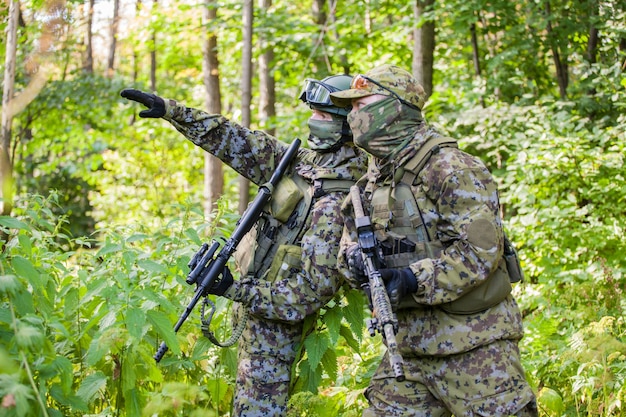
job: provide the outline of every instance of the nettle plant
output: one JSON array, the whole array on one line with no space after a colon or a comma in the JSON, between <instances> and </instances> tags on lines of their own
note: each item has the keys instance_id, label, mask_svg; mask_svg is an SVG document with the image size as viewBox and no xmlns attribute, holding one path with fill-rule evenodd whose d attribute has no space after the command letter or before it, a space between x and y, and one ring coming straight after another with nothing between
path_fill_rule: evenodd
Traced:
<instances>
[{"instance_id":1,"label":"nettle plant","mask_svg":"<svg viewBox=\"0 0 626 417\"><path fill-rule=\"evenodd\" d=\"M2 416L153 416L230 415L237 365L235 347L219 348L211 344L201 333L199 305L177 334L172 327L189 303L194 289L185 283L189 260L206 238L229 237L237 216L226 212L222 201L215 217L206 222L199 208L182 205L177 207L180 214L157 230L145 230L140 226L124 226L99 230L97 238L73 238L65 234L66 219L56 216L57 194L45 197L33 195L18 203L13 217L0 217L0 227L6 238L1 255L0 288L2 308L0 312L0 392ZM362 338L364 317L368 312L362 292L345 289L318 314L308 318L293 377L291 415L304 405L311 416L339 412L345 415L357 414L364 405L362 392L384 349L379 338ZM230 321L232 302L218 297L211 327L220 340L226 339L233 328ZM157 365L153 357L162 340L170 349Z\"/></svg>"},{"instance_id":2,"label":"nettle plant","mask_svg":"<svg viewBox=\"0 0 626 417\"><path fill-rule=\"evenodd\" d=\"M14 217L0 217L0 227L6 238L1 256L0 289L2 308L0 312L0 362L2 370L0 388L3 416L40 416L107 415L140 416L144 407L155 410L168 409L171 414L200 409L226 410L229 404L228 387L233 381L233 351L213 348L198 332L188 331L175 335L172 326L192 291L184 282L187 263L194 248L202 243L199 234L206 230L206 226L197 220L203 217L190 207L180 207L181 217L172 220L159 231L147 233L127 227L121 230L101 230L99 242L88 238L72 238L63 234L64 219L55 217L50 207L55 201L55 194L48 198L33 196L17 205ZM172 354L158 366L153 359L155 347L166 339ZM195 387L183 395L170 395L180 383ZM218 220L212 233L225 233ZM215 320L221 321L222 311Z\"/></svg>"}]
</instances>

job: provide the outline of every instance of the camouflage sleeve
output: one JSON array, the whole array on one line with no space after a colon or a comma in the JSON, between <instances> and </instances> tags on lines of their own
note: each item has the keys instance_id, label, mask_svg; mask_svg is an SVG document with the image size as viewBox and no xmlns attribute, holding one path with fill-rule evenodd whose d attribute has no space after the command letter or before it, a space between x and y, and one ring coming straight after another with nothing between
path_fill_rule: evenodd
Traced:
<instances>
[{"instance_id":1,"label":"camouflage sleeve","mask_svg":"<svg viewBox=\"0 0 626 417\"><path fill-rule=\"evenodd\" d=\"M286 152L287 146L270 135L260 131L253 131L235 123L218 114L209 114L201 110L187 107L172 100L166 99L166 114L162 117L171 123L179 132L196 145L215 156L231 167L240 174L258 185L265 183L270 178L282 156Z\"/></svg>"},{"instance_id":2,"label":"camouflage sleeve","mask_svg":"<svg viewBox=\"0 0 626 417\"><path fill-rule=\"evenodd\" d=\"M416 262L410 266L423 290L414 295L416 301L423 304L434 305L455 300L483 282L497 267L503 251L502 232L498 211L499 206L496 185L487 169L483 167L472 167L454 171L446 176L437 192L436 209L437 214L437 236L447 247L438 258L429 258Z\"/></svg>"},{"instance_id":3,"label":"camouflage sleeve","mask_svg":"<svg viewBox=\"0 0 626 417\"><path fill-rule=\"evenodd\" d=\"M346 194L342 192L332 192L316 201L311 210L311 225L302 238L301 267L293 276L272 282L264 279L246 278L235 282L224 296L246 304L252 314L269 319L291 322L298 322L318 310L332 298L341 284L341 276L337 268L337 255L343 227L340 212L341 202Z\"/></svg>"}]
</instances>

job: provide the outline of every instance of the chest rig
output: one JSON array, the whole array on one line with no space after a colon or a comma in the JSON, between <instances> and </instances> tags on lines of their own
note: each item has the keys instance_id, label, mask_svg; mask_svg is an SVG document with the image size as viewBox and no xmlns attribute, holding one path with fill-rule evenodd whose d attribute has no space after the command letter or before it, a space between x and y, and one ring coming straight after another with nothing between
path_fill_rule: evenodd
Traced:
<instances>
[{"instance_id":1,"label":"chest rig","mask_svg":"<svg viewBox=\"0 0 626 417\"><path fill-rule=\"evenodd\" d=\"M316 201L331 192L343 191L347 193L354 181L333 179L321 179L310 181L299 175L284 176L275 188L272 199L253 228L242 240L235 255L235 259L238 270L242 276L252 276L271 281L297 273L301 268L302 264L300 244L303 236L309 228L311 223L311 211Z\"/></svg>"},{"instance_id":2,"label":"chest rig","mask_svg":"<svg viewBox=\"0 0 626 417\"><path fill-rule=\"evenodd\" d=\"M418 261L427 258L437 258L446 247L445 243L438 239L435 224L429 228L425 223L423 214L417 201L427 198L423 193L416 195L415 190L419 190L421 185L418 175L431 157L444 147L459 147L455 140L445 137L430 137L416 155L407 162L394 177L395 185L387 184L375 189L371 195L372 217L385 263L387 268L405 268ZM512 291L511 282L518 280L508 272L506 259L502 258L495 272L480 285L453 301L439 306L447 312L457 314L474 314L493 306L502 301ZM405 308L424 307L417 304L412 297L406 297L400 307ZM505 236L505 256L510 245Z\"/></svg>"},{"instance_id":3,"label":"chest rig","mask_svg":"<svg viewBox=\"0 0 626 417\"><path fill-rule=\"evenodd\" d=\"M375 189L371 195L372 217L386 264L388 268L403 268L418 260L428 257L436 257L444 247L440 240L434 239L435 229L429 231L424 222L423 215L418 205L418 201L411 186L416 185L418 175L433 154L437 153L443 147L457 147L456 141L446 137L432 137L421 147L420 151L403 166L395 175L394 186L388 184Z\"/></svg>"}]
</instances>

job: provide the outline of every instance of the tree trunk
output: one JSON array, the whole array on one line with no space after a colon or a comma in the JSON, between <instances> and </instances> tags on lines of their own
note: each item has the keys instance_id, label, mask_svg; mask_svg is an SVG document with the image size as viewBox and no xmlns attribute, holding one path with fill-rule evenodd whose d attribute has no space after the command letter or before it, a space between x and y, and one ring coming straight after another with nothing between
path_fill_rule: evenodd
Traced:
<instances>
[{"instance_id":1,"label":"tree trunk","mask_svg":"<svg viewBox=\"0 0 626 417\"><path fill-rule=\"evenodd\" d=\"M243 40L242 63L242 72L241 87L242 99L241 103L242 119L242 125L245 127L250 127L251 100L252 68L252 45L253 23L253 4L252 0L244 0L243 9ZM249 195L250 185L248 180L244 177L240 177L239 182L239 202L238 211L242 215L249 203Z\"/></svg>"},{"instance_id":2,"label":"tree trunk","mask_svg":"<svg viewBox=\"0 0 626 417\"><path fill-rule=\"evenodd\" d=\"M556 37L557 36L554 32L551 21L552 17L551 12L550 2L546 0L546 11L547 25L546 29L547 33L547 37L549 41L553 56L555 67L557 80L559 88L560 96L563 100L567 98L568 74L567 64L563 61L568 58L562 58L560 55L558 44Z\"/></svg>"},{"instance_id":3,"label":"tree trunk","mask_svg":"<svg viewBox=\"0 0 626 417\"><path fill-rule=\"evenodd\" d=\"M17 30L19 15L19 4L18 0L11 0L9 3L9 9L6 36L5 69L4 74L2 103L1 126L2 135L0 143L0 181L1 187L0 214L9 216L12 210L13 198L13 171L12 162L10 157L11 153L12 121L14 115L11 109L11 102L13 95L15 81L17 42Z\"/></svg>"},{"instance_id":4,"label":"tree trunk","mask_svg":"<svg viewBox=\"0 0 626 417\"><path fill-rule=\"evenodd\" d=\"M476 24L477 23L473 22L470 27L471 38L473 61L476 75L480 80L481 76L480 55L477 35L476 30ZM485 100L483 96L480 97L481 106L484 108L486 107Z\"/></svg>"},{"instance_id":5,"label":"tree trunk","mask_svg":"<svg viewBox=\"0 0 626 417\"><path fill-rule=\"evenodd\" d=\"M329 13L328 20L330 20L331 24L333 38L335 42L339 42L340 38L337 28L338 26L336 23L336 11L338 0L331 0ZM345 74L349 74L351 70L348 57L345 53L339 51L339 57L338 55L339 62ZM327 75L333 75L332 73Z\"/></svg>"},{"instance_id":6,"label":"tree trunk","mask_svg":"<svg viewBox=\"0 0 626 417\"><path fill-rule=\"evenodd\" d=\"M217 38L213 33L209 33L206 37L203 44L203 76L205 88L205 104L208 112L214 114L221 114L221 100L219 70L219 62L217 48ZM204 166L204 209L205 217L208 218L216 205L218 198L222 195L224 182L223 175L223 169L221 161L209 153L205 151ZM215 22L217 17L217 4L216 0L205 0L205 7L203 10L203 27L209 27L211 23Z\"/></svg>"},{"instance_id":7,"label":"tree trunk","mask_svg":"<svg viewBox=\"0 0 626 417\"><path fill-rule=\"evenodd\" d=\"M140 59L136 48L133 45L132 54L132 80L134 85L138 79L139 73L139 63ZM141 0L137 0L135 10L137 19L141 15L143 5ZM134 117L134 112L133 115Z\"/></svg>"},{"instance_id":8,"label":"tree trunk","mask_svg":"<svg viewBox=\"0 0 626 417\"><path fill-rule=\"evenodd\" d=\"M119 17L119 12L120 0L113 0L113 16L110 29L110 35L111 41L108 55L107 70L107 76L112 77L114 73L114 68L115 56L117 40L117 32Z\"/></svg>"},{"instance_id":9,"label":"tree trunk","mask_svg":"<svg viewBox=\"0 0 626 417\"><path fill-rule=\"evenodd\" d=\"M152 34L152 49L150 53L150 88L152 92L156 92L156 69L157 65L156 54L156 50L157 46L156 45L157 41L156 30L154 30ZM153 13L156 13L159 5L158 0L153 0Z\"/></svg>"},{"instance_id":10,"label":"tree trunk","mask_svg":"<svg viewBox=\"0 0 626 417\"><path fill-rule=\"evenodd\" d=\"M85 42L86 46L83 67L84 71L89 74L93 74L93 12L95 0L87 0L86 3L87 10L86 13L86 23Z\"/></svg>"},{"instance_id":11,"label":"tree trunk","mask_svg":"<svg viewBox=\"0 0 626 417\"><path fill-rule=\"evenodd\" d=\"M276 115L275 106L275 80L272 71L272 65L274 58L274 52L271 46L269 46L267 41L262 34L259 40L260 48L264 51L259 58L259 85L260 89L259 104L259 117L262 129L269 134L274 135L276 131L269 121ZM272 2L271 0L260 0L260 7L264 9L270 9Z\"/></svg>"},{"instance_id":12,"label":"tree trunk","mask_svg":"<svg viewBox=\"0 0 626 417\"><path fill-rule=\"evenodd\" d=\"M433 8L434 0L415 0L414 9L414 18L415 22L414 33L414 41L412 70L414 75L418 81L424 88L428 96L432 95L433 81L433 70L435 39L435 26L433 20L425 21L419 26L420 20L425 13Z\"/></svg>"}]
</instances>

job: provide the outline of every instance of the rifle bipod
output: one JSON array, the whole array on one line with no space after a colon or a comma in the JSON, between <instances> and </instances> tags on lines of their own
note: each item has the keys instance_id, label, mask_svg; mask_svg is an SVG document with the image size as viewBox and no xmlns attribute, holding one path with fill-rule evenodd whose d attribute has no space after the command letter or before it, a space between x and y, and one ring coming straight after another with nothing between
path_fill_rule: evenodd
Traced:
<instances>
[{"instance_id":1,"label":"rifle bipod","mask_svg":"<svg viewBox=\"0 0 626 417\"><path fill-rule=\"evenodd\" d=\"M208 296L205 296L201 308L201 321L202 323L201 328L203 335L209 339L215 345L223 348L233 346L241 336L245 328L249 314L249 310L243 306L242 311L241 318L233 329L230 337L226 341L222 342L218 341L214 333L210 330L210 326L216 307L212 300L210 300ZM211 307L207 318L205 318L205 311L207 304Z\"/></svg>"}]
</instances>

